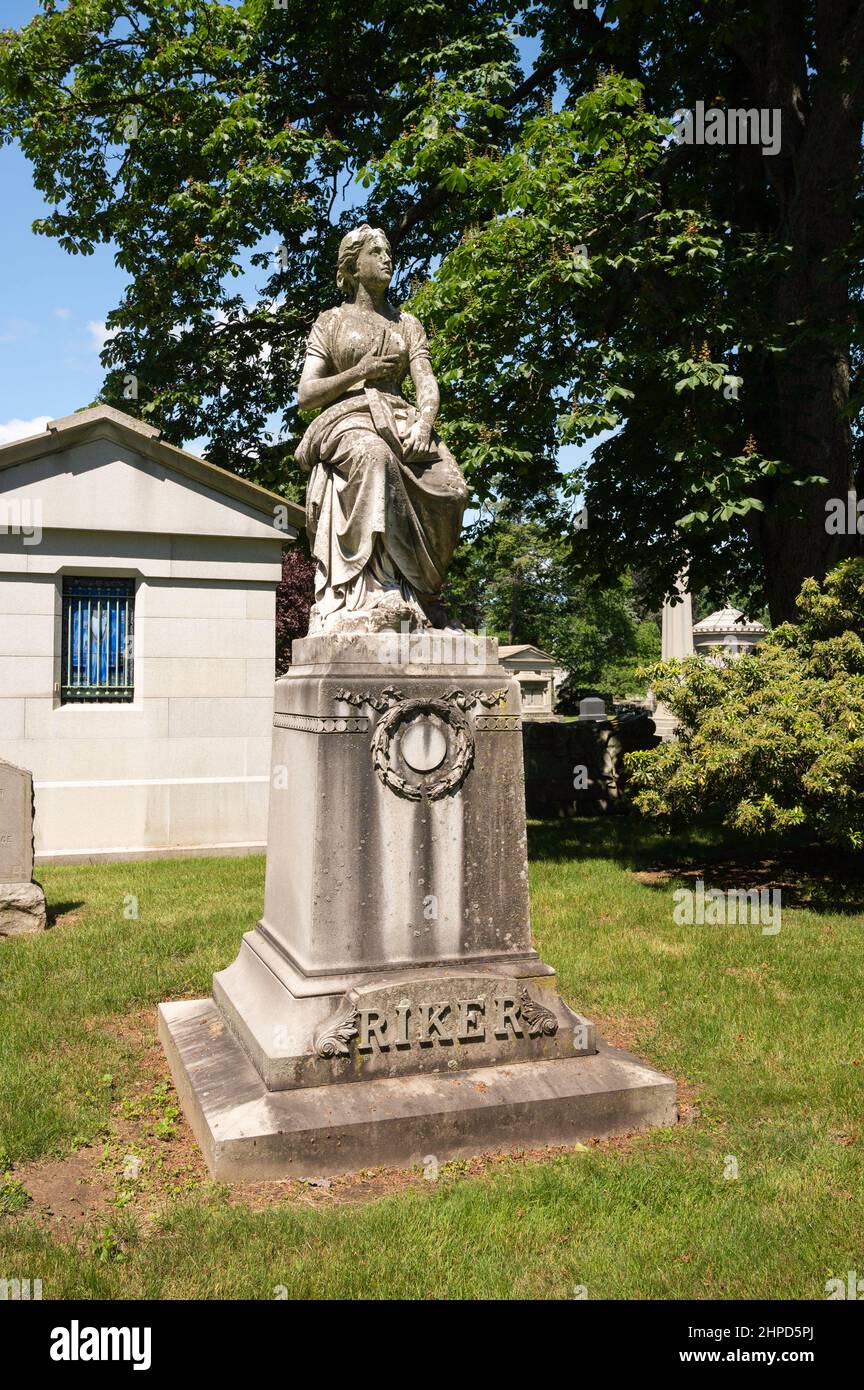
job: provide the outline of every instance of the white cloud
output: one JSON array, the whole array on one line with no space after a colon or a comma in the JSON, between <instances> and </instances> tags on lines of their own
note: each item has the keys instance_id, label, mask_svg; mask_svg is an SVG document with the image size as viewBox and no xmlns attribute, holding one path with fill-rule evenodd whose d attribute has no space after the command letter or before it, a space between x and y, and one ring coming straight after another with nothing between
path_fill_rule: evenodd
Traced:
<instances>
[{"instance_id":1,"label":"white cloud","mask_svg":"<svg viewBox=\"0 0 864 1390\"><path fill-rule=\"evenodd\" d=\"M63 320L69 320L72 316L72 311L66 307L57 307L54 312L57 317Z\"/></svg>"},{"instance_id":2,"label":"white cloud","mask_svg":"<svg viewBox=\"0 0 864 1390\"><path fill-rule=\"evenodd\" d=\"M99 353L116 334L116 330L108 330L104 321L91 321L87 322L87 330L91 337L90 346L92 351Z\"/></svg>"},{"instance_id":3,"label":"white cloud","mask_svg":"<svg viewBox=\"0 0 864 1390\"><path fill-rule=\"evenodd\" d=\"M29 437L44 432L52 416L40 416L29 420L14 418L4 423L0 423L0 447L16 440Z\"/></svg>"}]
</instances>

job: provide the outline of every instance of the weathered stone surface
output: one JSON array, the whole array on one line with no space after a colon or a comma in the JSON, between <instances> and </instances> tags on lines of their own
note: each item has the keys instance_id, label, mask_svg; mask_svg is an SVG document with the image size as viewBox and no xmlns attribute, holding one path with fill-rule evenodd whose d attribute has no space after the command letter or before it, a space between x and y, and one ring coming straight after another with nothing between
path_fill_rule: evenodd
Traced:
<instances>
[{"instance_id":1,"label":"weathered stone surface","mask_svg":"<svg viewBox=\"0 0 864 1390\"><path fill-rule=\"evenodd\" d=\"M330 634L296 639L292 645L292 668L309 667L323 674L332 666L352 665L359 670L392 667L407 675L436 675L446 668L451 674L470 675L495 671L507 681L512 675L499 665L497 639L451 629L431 629L423 631L393 631L384 633Z\"/></svg>"},{"instance_id":2,"label":"weathered stone surface","mask_svg":"<svg viewBox=\"0 0 864 1390\"><path fill-rule=\"evenodd\" d=\"M596 1056L491 1067L466 1072L380 1079L353 1086L325 1086L270 1093L211 1000L176 1002L159 1006L159 1031L184 1108L214 1178L226 1182L334 1175L380 1165L408 1166L425 1162L430 1154L440 1161L489 1151L572 1144L584 1140L676 1122L675 1083L624 1052L603 1046Z\"/></svg>"},{"instance_id":3,"label":"weathered stone surface","mask_svg":"<svg viewBox=\"0 0 864 1390\"><path fill-rule=\"evenodd\" d=\"M310 475L306 498L307 534L315 566L315 598L309 622L310 633L377 632L405 624L425 629L442 620L440 593L458 539L469 490L456 462L434 428L440 399L424 331L417 319L391 305L386 296L393 268L391 247L384 232L362 224L341 239L336 282L351 300L319 315L308 340L306 358L298 387L299 407L321 411L306 430L294 458ZM401 387L409 375L416 404L408 402Z\"/></svg>"},{"instance_id":4,"label":"weathered stone surface","mask_svg":"<svg viewBox=\"0 0 864 1390\"><path fill-rule=\"evenodd\" d=\"M508 973L486 974L456 969L415 970L359 980L343 994L298 996L286 988L256 949L255 934L249 934L237 962L214 978L214 998L270 1090L359 1082L404 1074L452 1072L500 1064L593 1054L596 1048L594 1025L572 1012L557 994L554 974L546 967L510 966Z\"/></svg>"},{"instance_id":5,"label":"weathered stone surface","mask_svg":"<svg viewBox=\"0 0 864 1390\"><path fill-rule=\"evenodd\" d=\"M44 893L39 885L31 882L33 870L33 798L32 777L30 771L0 760L0 937L45 930L47 918Z\"/></svg>"},{"instance_id":6,"label":"weathered stone surface","mask_svg":"<svg viewBox=\"0 0 864 1390\"><path fill-rule=\"evenodd\" d=\"M22 883L0 883L0 937L37 932L45 930L47 923L45 895L40 885L32 882Z\"/></svg>"},{"instance_id":7,"label":"weathered stone surface","mask_svg":"<svg viewBox=\"0 0 864 1390\"><path fill-rule=\"evenodd\" d=\"M412 966L537 957L531 948L518 683L499 666L490 641L482 665L392 665L394 633L320 637L295 642L292 671L276 683L273 756L265 904L260 930L304 975L339 975ZM402 753L402 738L417 728L432 730L448 743L444 758L429 772L413 767Z\"/></svg>"},{"instance_id":8,"label":"weathered stone surface","mask_svg":"<svg viewBox=\"0 0 864 1390\"><path fill-rule=\"evenodd\" d=\"M554 971L540 961L531 943L518 683L498 665L495 640L482 638L460 649L452 634L412 634L401 665L395 664L403 634L323 635L295 642L293 668L276 686L272 782L264 913L256 931L246 934L237 961L214 977L214 998L268 1087L275 1090L582 1055L595 1051L593 1026L569 1009L557 995ZM324 1046L328 1026L345 1035Z\"/></svg>"},{"instance_id":9,"label":"weathered stone surface","mask_svg":"<svg viewBox=\"0 0 864 1390\"><path fill-rule=\"evenodd\" d=\"M25 883L33 877L33 793L31 772L0 759L0 883Z\"/></svg>"},{"instance_id":10,"label":"weathered stone surface","mask_svg":"<svg viewBox=\"0 0 864 1390\"><path fill-rule=\"evenodd\" d=\"M344 1171L379 1163L410 1164L429 1153L447 1157L490 1149L561 1143L675 1120L675 1085L632 1059L598 1049L593 1027L558 996L555 973L533 950L530 930L519 686L497 663L494 642L450 664L418 649L394 662L393 633L321 635L295 643L293 669L277 683L264 914L256 929L245 935L236 962L214 977L214 1000L163 1006L160 1027L181 1097L215 1175L229 1180Z\"/></svg>"},{"instance_id":11,"label":"weathered stone surface","mask_svg":"<svg viewBox=\"0 0 864 1390\"><path fill-rule=\"evenodd\" d=\"M622 1053L597 1052L593 1027L559 999L553 970L538 959L530 931L520 685L498 663L497 642L448 631L439 596L469 494L456 464L433 430L439 398L421 325L386 302L393 259L385 235L364 225L342 239L337 280L354 302L318 317L297 394L302 408L320 410L297 449L296 460L310 472L306 526L317 571L309 637L293 643L291 671L276 683L264 913L231 966L214 977L214 1000L160 1006L160 1031L180 1095L214 1177L232 1180L343 1172L376 1164L412 1164L430 1153L442 1159L488 1149L557 1144L675 1120L675 1084ZM409 370L416 393L416 409L399 392Z\"/></svg>"}]
</instances>

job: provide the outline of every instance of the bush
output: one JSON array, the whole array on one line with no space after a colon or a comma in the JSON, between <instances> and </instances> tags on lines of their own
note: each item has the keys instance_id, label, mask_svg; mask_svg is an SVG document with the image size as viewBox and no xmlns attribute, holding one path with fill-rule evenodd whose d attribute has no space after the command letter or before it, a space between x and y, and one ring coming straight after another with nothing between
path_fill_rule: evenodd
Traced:
<instances>
[{"instance_id":1,"label":"bush","mask_svg":"<svg viewBox=\"0 0 864 1390\"><path fill-rule=\"evenodd\" d=\"M276 676L284 675L290 664L292 643L295 638L305 636L308 631L310 611L314 598L314 563L298 544L283 550L282 565L282 578L276 592Z\"/></svg>"},{"instance_id":2,"label":"bush","mask_svg":"<svg viewBox=\"0 0 864 1390\"><path fill-rule=\"evenodd\" d=\"M658 664L652 671L652 686L657 696L681 721L678 740L626 758L636 807L645 814L670 821L714 807L722 808L727 825L756 835L800 826L832 845L860 851L864 837L864 559L842 562L824 581L806 580L798 597L799 622L778 626L755 652L717 665L698 657Z\"/></svg>"}]
</instances>

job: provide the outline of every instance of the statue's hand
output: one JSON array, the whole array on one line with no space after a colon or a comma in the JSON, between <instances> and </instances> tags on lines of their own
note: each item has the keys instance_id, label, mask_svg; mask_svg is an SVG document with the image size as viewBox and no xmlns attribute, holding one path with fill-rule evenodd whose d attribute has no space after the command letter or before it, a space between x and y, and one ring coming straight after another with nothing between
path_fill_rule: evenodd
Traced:
<instances>
[{"instance_id":1,"label":"statue's hand","mask_svg":"<svg viewBox=\"0 0 864 1390\"><path fill-rule=\"evenodd\" d=\"M398 371L399 363L399 353L391 353L378 355L374 352L368 352L357 362L356 371L360 380L369 381L376 381L395 377Z\"/></svg>"},{"instance_id":2,"label":"statue's hand","mask_svg":"<svg viewBox=\"0 0 864 1390\"><path fill-rule=\"evenodd\" d=\"M427 455L430 451L432 428L428 423L418 416L411 428L404 442L403 451L404 458L409 461Z\"/></svg>"}]
</instances>

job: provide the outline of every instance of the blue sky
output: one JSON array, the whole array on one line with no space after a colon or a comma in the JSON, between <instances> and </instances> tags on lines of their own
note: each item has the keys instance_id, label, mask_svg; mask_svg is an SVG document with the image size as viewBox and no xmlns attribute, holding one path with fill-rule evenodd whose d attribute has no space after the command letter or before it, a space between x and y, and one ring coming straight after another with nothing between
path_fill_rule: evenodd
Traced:
<instances>
[{"instance_id":1,"label":"blue sky","mask_svg":"<svg viewBox=\"0 0 864 1390\"><path fill-rule=\"evenodd\" d=\"M104 375L98 358L106 315L122 294L123 276L114 266L111 248L100 247L92 257L70 256L51 240L32 234L33 219L44 215L45 204L33 185L29 164L17 147L0 147L0 263L3 267L0 303L0 443L44 428L45 419L65 415L94 399ZM19 28L40 11L34 0L0 0L0 25Z\"/></svg>"}]
</instances>

